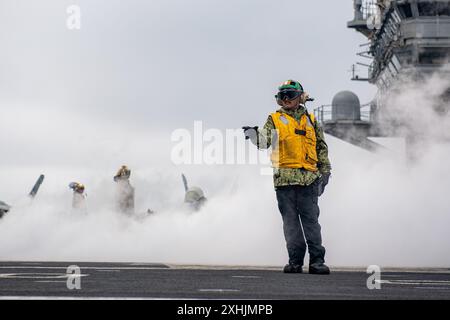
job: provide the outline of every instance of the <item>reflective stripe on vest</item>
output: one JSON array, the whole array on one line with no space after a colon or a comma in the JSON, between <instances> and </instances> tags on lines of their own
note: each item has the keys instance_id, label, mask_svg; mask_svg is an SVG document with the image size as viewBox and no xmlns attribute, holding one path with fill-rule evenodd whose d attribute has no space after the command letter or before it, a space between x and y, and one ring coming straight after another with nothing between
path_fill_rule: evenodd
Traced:
<instances>
[{"instance_id":1,"label":"reflective stripe on vest","mask_svg":"<svg viewBox=\"0 0 450 320\"><path fill-rule=\"evenodd\" d=\"M278 112L271 114L277 132L277 138L272 145L272 150L271 159L274 168L303 168L310 171L318 171L317 164L318 161L316 148L317 140L313 122L315 121L312 114L309 118L307 114L302 115L299 121L284 113Z\"/></svg>"}]
</instances>

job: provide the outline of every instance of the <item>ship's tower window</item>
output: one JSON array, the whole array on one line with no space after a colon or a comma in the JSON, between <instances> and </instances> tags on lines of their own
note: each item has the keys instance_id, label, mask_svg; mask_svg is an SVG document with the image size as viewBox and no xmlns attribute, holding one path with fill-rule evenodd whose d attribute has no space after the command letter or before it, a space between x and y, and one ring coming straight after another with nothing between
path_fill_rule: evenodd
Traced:
<instances>
[{"instance_id":1,"label":"ship's tower window","mask_svg":"<svg viewBox=\"0 0 450 320\"><path fill-rule=\"evenodd\" d=\"M430 2L424 2L418 4L419 14L421 16L433 16L437 15L436 8L436 3Z\"/></svg>"},{"instance_id":2,"label":"ship's tower window","mask_svg":"<svg viewBox=\"0 0 450 320\"><path fill-rule=\"evenodd\" d=\"M450 48L421 48L419 54L419 63L422 64L429 64L436 65L445 64L449 62L450 50Z\"/></svg>"},{"instance_id":3,"label":"ship's tower window","mask_svg":"<svg viewBox=\"0 0 450 320\"><path fill-rule=\"evenodd\" d=\"M450 16L450 2L444 3L446 2L439 2L436 4L437 8L437 14L440 16Z\"/></svg>"},{"instance_id":4,"label":"ship's tower window","mask_svg":"<svg viewBox=\"0 0 450 320\"><path fill-rule=\"evenodd\" d=\"M450 2L434 1L432 2L426 2L418 3L418 7L420 16L450 16Z\"/></svg>"},{"instance_id":5,"label":"ship's tower window","mask_svg":"<svg viewBox=\"0 0 450 320\"><path fill-rule=\"evenodd\" d=\"M411 18L413 17L412 8L411 10L411 5L408 3L404 4L402 4L398 6L399 9L403 16L403 17L407 18Z\"/></svg>"}]
</instances>

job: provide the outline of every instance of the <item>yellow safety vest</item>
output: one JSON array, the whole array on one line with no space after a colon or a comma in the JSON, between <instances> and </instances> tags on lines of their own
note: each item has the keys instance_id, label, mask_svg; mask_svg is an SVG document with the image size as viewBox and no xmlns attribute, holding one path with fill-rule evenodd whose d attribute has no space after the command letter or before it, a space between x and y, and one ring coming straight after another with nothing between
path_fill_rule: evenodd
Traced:
<instances>
[{"instance_id":1,"label":"yellow safety vest","mask_svg":"<svg viewBox=\"0 0 450 320\"><path fill-rule=\"evenodd\" d=\"M317 143L317 139L314 127L314 116L310 115L304 114L299 121L285 113L277 112L270 114L274 123L278 138L273 141L271 159L274 168L303 168L310 171L318 171L317 164L318 160L316 148Z\"/></svg>"}]
</instances>

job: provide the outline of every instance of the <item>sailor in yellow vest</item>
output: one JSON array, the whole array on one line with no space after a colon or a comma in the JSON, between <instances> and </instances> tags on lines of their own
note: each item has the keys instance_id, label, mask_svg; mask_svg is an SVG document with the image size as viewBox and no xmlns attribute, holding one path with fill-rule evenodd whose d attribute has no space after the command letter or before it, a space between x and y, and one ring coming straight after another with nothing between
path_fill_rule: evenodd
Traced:
<instances>
[{"instance_id":1,"label":"sailor in yellow vest","mask_svg":"<svg viewBox=\"0 0 450 320\"><path fill-rule=\"evenodd\" d=\"M318 221L319 214L318 197L322 194L330 176L331 166L328 157L328 148L325 142L323 132L313 115L308 112L304 104L310 99L299 82L289 79L280 86L276 99L281 108L269 116L263 130L259 130L255 127L243 127L246 137L261 149L272 147L271 158L274 169L274 184L279 208L283 221L283 226L289 258L289 263L284 268L284 273L302 273L306 247L310 255L309 268L309 273L316 274L329 274L330 270L325 264L325 249L322 245L321 227Z\"/></svg>"}]
</instances>

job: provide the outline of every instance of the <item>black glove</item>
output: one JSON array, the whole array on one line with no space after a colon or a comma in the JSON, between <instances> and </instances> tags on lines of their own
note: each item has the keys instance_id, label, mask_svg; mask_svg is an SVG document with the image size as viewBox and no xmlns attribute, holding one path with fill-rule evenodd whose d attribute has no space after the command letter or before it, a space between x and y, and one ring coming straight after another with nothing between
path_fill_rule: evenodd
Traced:
<instances>
[{"instance_id":1,"label":"black glove","mask_svg":"<svg viewBox=\"0 0 450 320\"><path fill-rule=\"evenodd\" d=\"M318 186L318 196L321 196L323 193L327 184L328 184L329 180L331 174L329 173L324 173L320 178Z\"/></svg>"},{"instance_id":2,"label":"black glove","mask_svg":"<svg viewBox=\"0 0 450 320\"><path fill-rule=\"evenodd\" d=\"M258 126L253 127L245 126L241 128L244 130L245 139L247 140L253 137L257 136L258 130Z\"/></svg>"}]
</instances>

